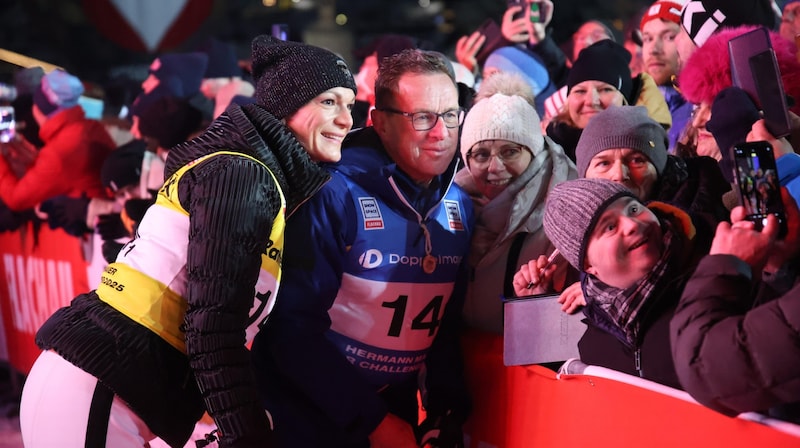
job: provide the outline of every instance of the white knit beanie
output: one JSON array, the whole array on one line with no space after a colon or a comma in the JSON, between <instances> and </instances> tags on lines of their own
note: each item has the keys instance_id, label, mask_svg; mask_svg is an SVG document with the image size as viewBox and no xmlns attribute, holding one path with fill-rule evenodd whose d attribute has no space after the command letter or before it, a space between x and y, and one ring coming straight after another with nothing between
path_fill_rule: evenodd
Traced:
<instances>
[{"instance_id":1,"label":"white knit beanie","mask_svg":"<svg viewBox=\"0 0 800 448\"><path fill-rule=\"evenodd\" d=\"M476 143L487 140L506 140L529 148L534 156L541 152L544 146L544 139L541 133L541 128L539 119L535 109L521 97L513 95L496 94L478 101L469 111L462 126L461 147L461 153L464 161L468 163L467 153Z\"/></svg>"}]
</instances>

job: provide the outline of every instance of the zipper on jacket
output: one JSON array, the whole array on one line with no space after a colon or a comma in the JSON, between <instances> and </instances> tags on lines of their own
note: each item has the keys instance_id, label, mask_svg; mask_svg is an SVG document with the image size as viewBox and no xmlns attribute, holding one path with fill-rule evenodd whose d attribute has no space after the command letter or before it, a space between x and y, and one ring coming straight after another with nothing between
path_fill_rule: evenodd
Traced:
<instances>
[{"instance_id":1,"label":"zipper on jacket","mask_svg":"<svg viewBox=\"0 0 800 448\"><path fill-rule=\"evenodd\" d=\"M634 354L635 364L635 368L641 378L644 378L643 369L642 371L641 364L641 349L637 347L635 350Z\"/></svg>"}]
</instances>

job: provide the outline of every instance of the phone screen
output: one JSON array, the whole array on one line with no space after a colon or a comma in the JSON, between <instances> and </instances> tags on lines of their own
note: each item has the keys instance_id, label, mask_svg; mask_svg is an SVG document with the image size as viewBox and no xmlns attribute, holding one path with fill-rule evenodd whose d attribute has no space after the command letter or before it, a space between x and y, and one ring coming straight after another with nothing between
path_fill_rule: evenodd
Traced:
<instances>
[{"instance_id":1,"label":"phone screen","mask_svg":"<svg viewBox=\"0 0 800 448\"><path fill-rule=\"evenodd\" d=\"M781 197L779 178L772 146L766 141L739 144L734 146L734 174L741 205L746 209L746 219L754 222L757 229L761 230L766 222L767 215L772 214L778 218L780 225L779 237L781 238L785 235L787 230L785 213Z\"/></svg>"},{"instance_id":2,"label":"phone screen","mask_svg":"<svg viewBox=\"0 0 800 448\"><path fill-rule=\"evenodd\" d=\"M531 23L539 23L542 21L540 4L536 2L530 3L530 8L529 19Z\"/></svg>"},{"instance_id":3,"label":"phone screen","mask_svg":"<svg viewBox=\"0 0 800 448\"><path fill-rule=\"evenodd\" d=\"M0 142L5 143L9 142L14 136L16 127L14 109L10 106L0 106Z\"/></svg>"},{"instance_id":4,"label":"phone screen","mask_svg":"<svg viewBox=\"0 0 800 448\"><path fill-rule=\"evenodd\" d=\"M289 29L287 24L272 24L272 36L279 39L284 41L288 40Z\"/></svg>"}]
</instances>

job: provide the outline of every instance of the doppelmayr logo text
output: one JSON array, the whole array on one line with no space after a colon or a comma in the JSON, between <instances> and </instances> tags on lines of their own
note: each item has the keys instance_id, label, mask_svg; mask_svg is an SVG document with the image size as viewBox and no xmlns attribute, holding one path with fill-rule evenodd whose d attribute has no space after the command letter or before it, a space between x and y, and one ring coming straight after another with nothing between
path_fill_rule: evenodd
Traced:
<instances>
[{"instance_id":1,"label":"doppelmayr logo text","mask_svg":"<svg viewBox=\"0 0 800 448\"><path fill-rule=\"evenodd\" d=\"M369 249L359 256L359 264L366 269L372 269L381 266L385 259L388 264L397 264L413 266L417 266L421 265L423 257L417 256L410 256L391 253L386 258L381 251L374 249ZM455 265L460 264L462 256L437 255L436 257L438 265L451 264Z\"/></svg>"}]
</instances>

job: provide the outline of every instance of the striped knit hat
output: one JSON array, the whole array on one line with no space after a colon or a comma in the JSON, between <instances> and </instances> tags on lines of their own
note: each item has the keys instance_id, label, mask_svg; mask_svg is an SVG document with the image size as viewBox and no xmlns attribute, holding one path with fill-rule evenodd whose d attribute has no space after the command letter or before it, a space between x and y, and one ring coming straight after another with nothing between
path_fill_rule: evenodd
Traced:
<instances>
[{"instance_id":1,"label":"striped knit hat","mask_svg":"<svg viewBox=\"0 0 800 448\"><path fill-rule=\"evenodd\" d=\"M619 198L624 197L636 198L635 194L621 184L603 179L592 179L580 178L558 184L548 193L543 220L543 227L548 238L568 262L579 271L583 272L585 256L590 236L597 222L607 206Z\"/></svg>"}]
</instances>

